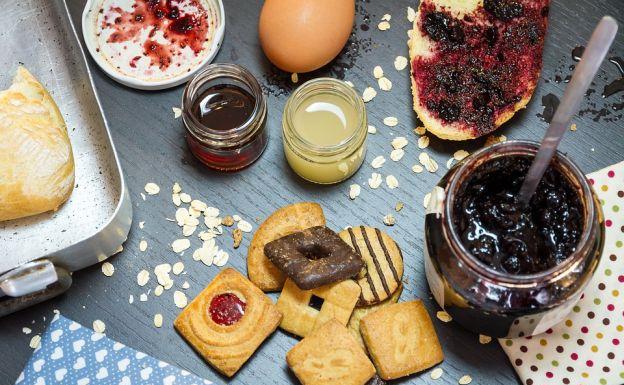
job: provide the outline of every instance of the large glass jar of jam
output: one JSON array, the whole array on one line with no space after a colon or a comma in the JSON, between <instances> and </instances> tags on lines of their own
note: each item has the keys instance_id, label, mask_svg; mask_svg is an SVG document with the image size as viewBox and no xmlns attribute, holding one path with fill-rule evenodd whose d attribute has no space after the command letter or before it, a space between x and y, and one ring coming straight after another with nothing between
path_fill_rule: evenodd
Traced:
<instances>
[{"instance_id":1,"label":"large glass jar of jam","mask_svg":"<svg viewBox=\"0 0 624 385\"><path fill-rule=\"evenodd\" d=\"M535 142L510 141L485 148L473 154L450 170L432 191L425 220L425 267L428 283L437 302L460 324L474 332L495 337L519 337L543 333L563 319L577 302L596 269L603 246L604 228L600 206L588 181L576 165L562 153L557 153L528 207L520 206L515 197L539 145Z\"/></svg>"},{"instance_id":2,"label":"large glass jar of jam","mask_svg":"<svg viewBox=\"0 0 624 385\"><path fill-rule=\"evenodd\" d=\"M182 115L186 130L186 139L192 153L203 163L211 168L224 171L235 171L250 165L258 159L266 147L269 136L266 129L267 109L266 98L257 80L246 68L233 64L212 64L192 79L185 88L182 103Z\"/></svg>"}]
</instances>

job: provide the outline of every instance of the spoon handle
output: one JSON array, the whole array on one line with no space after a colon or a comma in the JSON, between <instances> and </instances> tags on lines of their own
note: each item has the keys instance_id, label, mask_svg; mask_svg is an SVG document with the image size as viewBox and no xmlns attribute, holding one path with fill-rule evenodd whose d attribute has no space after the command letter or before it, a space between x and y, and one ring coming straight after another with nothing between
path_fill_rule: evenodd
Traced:
<instances>
[{"instance_id":1,"label":"spoon handle","mask_svg":"<svg viewBox=\"0 0 624 385\"><path fill-rule=\"evenodd\" d=\"M570 82L566 88L560 104L541 143L539 150L534 159L521 187L518 198L522 204L527 205L535 191L555 152L571 120L578 110L583 97L590 85L609 49L616 35L618 27L617 23L611 16L605 16L599 23L592 35L585 49L582 57L573 74Z\"/></svg>"}]
</instances>

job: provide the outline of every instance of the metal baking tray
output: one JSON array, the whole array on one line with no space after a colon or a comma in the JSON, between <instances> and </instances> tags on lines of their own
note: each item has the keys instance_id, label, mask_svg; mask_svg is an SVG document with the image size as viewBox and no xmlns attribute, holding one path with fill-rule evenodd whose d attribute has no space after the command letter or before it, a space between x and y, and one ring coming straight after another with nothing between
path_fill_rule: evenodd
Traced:
<instances>
[{"instance_id":1,"label":"metal baking tray","mask_svg":"<svg viewBox=\"0 0 624 385\"><path fill-rule=\"evenodd\" d=\"M18 65L22 64L45 85L58 105L66 121L75 159L76 175L75 187L69 200L56 211L22 219L0 222L0 316L44 299L66 289L71 282L70 273L96 263L115 253L126 239L132 219L132 206L122 172L85 58L65 2L61 0L4 1L0 19L0 88L8 88Z\"/></svg>"}]
</instances>

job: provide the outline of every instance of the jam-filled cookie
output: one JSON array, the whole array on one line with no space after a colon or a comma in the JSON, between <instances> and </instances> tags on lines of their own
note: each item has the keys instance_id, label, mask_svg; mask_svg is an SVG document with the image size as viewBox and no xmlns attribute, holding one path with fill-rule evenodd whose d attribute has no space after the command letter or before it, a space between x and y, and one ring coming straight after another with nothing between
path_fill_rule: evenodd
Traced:
<instances>
[{"instance_id":1,"label":"jam-filled cookie","mask_svg":"<svg viewBox=\"0 0 624 385\"><path fill-rule=\"evenodd\" d=\"M282 207L269 216L258 228L252 239L249 249L247 259L248 276L251 281L262 290L266 292L279 291L282 287L286 278L285 274L272 263L266 256L264 252L264 246L269 242L287 235L315 226L324 226L326 222L321 206L317 203L305 202L301 202Z\"/></svg>"},{"instance_id":2,"label":"jam-filled cookie","mask_svg":"<svg viewBox=\"0 0 624 385\"><path fill-rule=\"evenodd\" d=\"M265 254L273 264L281 270L303 290L309 290L354 277L360 272L364 265L361 257L333 231L323 226L317 226L282 237L266 244L264 248Z\"/></svg>"},{"instance_id":3,"label":"jam-filled cookie","mask_svg":"<svg viewBox=\"0 0 624 385\"><path fill-rule=\"evenodd\" d=\"M328 285L315 289L305 291L300 289L292 280L287 279L276 306L283 315L280 327L285 330L300 337L305 337L331 319L336 319L341 325L346 325L351 315L360 294L360 287L354 281L350 280Z\"/></svg>"},{"instance_id":4,"label":"jam-filled cookie","mask_svg":"<svg viewBox=\"0 0 624 385\"><path fill-rule=\"evenodd\" d=\"M360 330L369 353L381 378L387 380L403 377L429 368L443 361L443 353L430 317L421 301L416 299L415 301L389 305L364 317L360 323Z\"/></svg>"},{"instance_id":5,"label":"jam-filled cookie","mask_svg":"<svg viewBox=\"0 0 624 385\"><path fill-rule=\"evenodd\" d=\"M388 306L398 302L404 286L401 285L390 298L387 299L378 304L370 306L362 307L357 307L354 309L352 314L347 325L348 329L360 344L363 348L365 345L361 335L360 328L360 322L362 318L371 313L377 311L386 306Z\"/></svg>"},{"instance_id":6,"label":"jam-filled cookie","mask_svg":"<svg viewBox=\"0 0 624 385\"><path fill-rule=\"evenodd\" d=\"M360 254L366 265L366 271L356 280L362 289L357 306L370 306L381 302L390 297L399 288L403 275L403 257L400 249L396 243L390 236L376 228L359 226L353 228L349 228L339 233L339 236L359 254Z\"/></svg>"},{"instance_id":7,"label":"jam-filled cookie","mask_svg":"<svg viewBox=\"0 0 624 385\"><path fill-rule=\"evenodd\" d=\"M303 385L365 385L375 374L375 368L363 350L344 326L335 320L330 320L300 342L286 354L286 359L289 366Z\"/></svg>"},{"instance_id":8,"label":"jam-filled cookie","mask_svg":"<svg viewBox=\"0 0 624 385\"><path fill-rule=\"evenodd\" d=\"M211 365L221 373L227 376L233 376L250 357L265 339L277 329L282 317L275 304L260 290L234 269L225 269L192 301L176 319L174 323L175 328L198 353Z\"/></svg>"}]
</instances>

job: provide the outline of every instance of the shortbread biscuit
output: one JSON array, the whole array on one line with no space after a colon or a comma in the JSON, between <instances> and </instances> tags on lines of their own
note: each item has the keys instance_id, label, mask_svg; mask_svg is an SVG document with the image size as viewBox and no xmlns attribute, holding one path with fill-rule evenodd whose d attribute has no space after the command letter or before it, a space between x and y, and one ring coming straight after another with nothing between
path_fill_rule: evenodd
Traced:
<instances>
[{"instance_id":1,"label":"shortbread biscuit","mask_svg":"<svg viewBox=\"0 0 624 385\"><path fill-rule=\"evenodd\" d=\"M370 306L364 307L357 307L354 309L347 326L348 326L349 330L363 348L365 345L361 335L360 328L360 322L362 318L369 314L381 309L381 308L397 303L403 290L403 286L401 285L390 298L387 299L378 304Z\"/></svg>"},{"instance_id":2,"label":"shortbread biscuit","mask_svg":"<svg viewBox=\"0 0 624 385\"><path fill-rule=\"evenodd\" d=\"M400 285L404 270L402 253L395 241L388 235L376 228L361 226L353 228L349 228L339 233L340 237L360 254L366 265L365 273L357 281L362 289L361 296L358 302L357 306L368 306L379 303L388 298L395 292Z\"/></svg>"},{"instance_id":3,"label":"shortbread biscuit","mask_svg":"<svg viewBox=\"0 0 624 385\"><path fill-rule=\"evenodd\" d=\"M381 378L387 380L403 377L429 368L443 361L443 353L431 320L423 304L420 300L390 305L365 316L360 323L360 330L369 353Z\"/></svg>"},{"instance_id":4,"label":"shortbread biscuit","mask_svg":"<svg viewBox=\"0 0 624 385\"><path fill-rule=\"evenodd\" d=\"M248 275L250 280L262 290L266 292L275 291L279 291L282 287L286 278L284 274L268 260L264 253L264 246L269 242L287 235L315 226L325 226L326 222L321 206L316 203L306 202L302 202L286 206L279 209L267 218L258 228L251 242L248 253L247 260Z\"/></svg>"},{"instance_id":5,"label":"shortbread biscuit","mask_svg":"<svg viewBox=\"0 0 624 385\"><path fill-rule=\"evenodd\" d=\"M325 226L316 226L286 236L267 243L264 249L266 255L270 261L296 283L298 287L304 290L309 290L333 283L340 282L358 275L364 266L361 256L357 253L334 232Z\"/></svg>"},{"instance_id":6,"label":"shortbread biscuit","mask_svg":"<svg viewBox=\"0 0 624 385\"><path fill-rule=\"evenodd\" d=\"M273 301L235 269L225 269L188 305L176 319L174 323L175 328L192 347L211 365L221 373L229 377L233 376L250 357L266 338L276 330L282 317Z\"/></svg>"},{"instance_id":7,"label":"shortbread biscuit","mask_svg":"<svg viewBox=\"0 0 624 385\"><path fill-rule=\"evenodd\" d=\"M351 315L360 294L360 288L358 284L351 280L341 282L306 291L302 290L291 280L287 279L282 292L277 302L277 308L284 315L280 327L286 331L301 337L308 335L331 319L336 319L341 325L346 325Z\"/></svg>"},{"instance_id":8,"label":"shortbread biscuit","mask_svg":"<svg viewBox=\"0 0 624 385\"><path fill-rule=\"evenodd\" d=\"M286 359L289 366L303 385L365 385L375 374L375 368L363 350L353 338L345 327L335 320L330 320L300 342L287 353Z\"/></svg>"}]
</instances>

